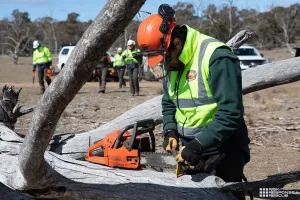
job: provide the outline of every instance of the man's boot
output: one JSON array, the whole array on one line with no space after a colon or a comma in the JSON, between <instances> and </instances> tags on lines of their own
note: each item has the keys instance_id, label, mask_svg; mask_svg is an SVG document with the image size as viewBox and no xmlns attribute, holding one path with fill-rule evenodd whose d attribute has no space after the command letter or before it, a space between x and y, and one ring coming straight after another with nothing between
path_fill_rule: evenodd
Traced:
<instances>
[{"instance_id":1,"label":"man's boot","mask_svg":"<svg viewBox=\"0 0 300 200\"><path fill-rule=\"evenodd\" d=\"M47 77L46 80L48 86L50 86L51 82L51 81L50 77Z\"/></svg>"},{"instance_id":2,"label":"man's boot","mask_svg":"<svg viewBox=\"0 0 300 200\"><path fill-rule=\"evenodd\" d=\"M39 94L43 95L45 91L45 87L41 87L40 89L40 93Z\"/></svg>"}]
</instances>

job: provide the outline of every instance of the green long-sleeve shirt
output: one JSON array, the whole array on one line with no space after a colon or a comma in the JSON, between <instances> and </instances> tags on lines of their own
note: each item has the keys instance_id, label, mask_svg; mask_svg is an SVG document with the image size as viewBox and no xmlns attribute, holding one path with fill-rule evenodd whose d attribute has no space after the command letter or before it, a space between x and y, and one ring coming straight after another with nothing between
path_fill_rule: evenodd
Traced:
<instances>
[{"instance_id":1,"label":"green long-sleeve shirt","mask_svg":"<svg viewBox=\"0 0 300 200\"><path fill-rule=\"evenodd\" d=\"M195 135L195 136L201 144L204 149L212 147L220 146L224 151L242 149L248 156L248 162L250 157L248 132L243 118L244 110L242 96L242 84L241 69L239 64L239 60L235 54L226 47L217 48L210 59L210 70L208 82L213 97L217 104L217 110L212 121L202 128L201 132ZM177 124L175 119L176 107L169 98L167 89L164 85L164 94L162 99L163 119L164 130L173 129L177 130Z\"/></svg>"}]
</instances>

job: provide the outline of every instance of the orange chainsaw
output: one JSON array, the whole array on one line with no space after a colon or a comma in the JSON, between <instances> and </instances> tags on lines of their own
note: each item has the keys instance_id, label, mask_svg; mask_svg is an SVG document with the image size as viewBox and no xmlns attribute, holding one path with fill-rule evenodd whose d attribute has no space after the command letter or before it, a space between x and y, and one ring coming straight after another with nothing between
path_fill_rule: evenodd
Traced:
<instances>
[{"instance_id":1,"label":"orange chainsaw","mask_svg":"<svg viewBox=\"0 0 300 200\"><path fill-rule=\"evenodd\" d=\"M155 153L155 138L153 132L155 128L154 119L147 119L145 120L138 121L131 125L129 125L122 129L113 132L109 134L104 138L88 148L86 159L87 161L113 167L132 169L144 168L149 166L154 167L171 168L175 168L177 164L173 155L168 153ZM132 129L132 131L128 130Z\"/></svg>"},{"instance_id":2,"label":"orange chainsaw","mask_svg":"<svg viewBox=\"0 0 300 200\"><path fill-rule=\"evenodd\" d=\"M131 169L138 169L149 168L161 171L172 170L176 170L176 176L181 175L188 171L198 172L200 170L192 168L194 166L185 166L176 162L174 154L168 153L155 153L155 138L153 132L155 128L154 119L147 119L145 120L138 121L131 125L129 125L122 129L113 132L109 134L104 138L88 148L87 156L84 158L90 162L113 167ZM210 155L214 155L219 152L212 151L205 153L204 157Z\"/></svg>"}]
</instances>

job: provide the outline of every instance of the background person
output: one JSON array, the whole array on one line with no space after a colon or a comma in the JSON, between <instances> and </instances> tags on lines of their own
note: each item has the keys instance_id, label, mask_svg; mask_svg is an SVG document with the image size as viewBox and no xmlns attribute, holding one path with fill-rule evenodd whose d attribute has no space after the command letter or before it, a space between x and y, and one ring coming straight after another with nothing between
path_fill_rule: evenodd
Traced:
<instances>
[{"instance_id":1,"label":"background person","mask_svg":"<svg viewBox=\"0 0 300 200\"><path fill-rule=\"evenodd\" d=\"M140 52L140 50L136 48L135 43L136 42L132 40L128 40L127 44L127 48L122 54L124 60L125 58L126 67L128 72L130 85L130 90L133 97L136 93L136 95L139 96L139 89L140 91L139 85L138 74L139 70L139 66L138 61L134 58L132 54L138 52Z\"/></svg>"},{"instance_id":2,"label":"background person","mask_svg":"<svg viewBox=\"0 0 300 200\"><path fill-rule=\"evenodd\" d=\"M109 55L106 52L105 56L103 56L99 63L96 67L95 72L95 77L99 78L98 79L99 85L100 91L99 89L98 93L105 93L106 87L106 82L107 70L111 64L112 63Z\"/></svg>"},{"instance_id":3,"label":"background person","mask_svg":"<svg viewBox=\"0 0 300 200\"><path fill-rule=\"evenodd\" d=\"M122 56L122 49L120 46L117 50L117 54L114 56L114 60L113 65L114 69L117 71L119 80L119 88L122 88L122 86L126 87L126 84L124 78L125 69L125 65L126 65L124 60Z\"/></svg>"},{"instance_id":4,"label":"background person","mask_svg":"<svg viewBox=\"0 0 300 200\"><path fill-rule=\"evenodd\" d=\"M52 75L46 72L50 69L51 71L52 69L52 59L51 54L48 48L44 46L40 45L40 44L36 39L33 43L33 50L34 48L33 55L33 73L35 73L37 67L38 69L38 76L40 88L40 94L43 94L45 91L44 78L49 86L51 84L51 80L50 75Z\"/></svg>"}]
</instances>

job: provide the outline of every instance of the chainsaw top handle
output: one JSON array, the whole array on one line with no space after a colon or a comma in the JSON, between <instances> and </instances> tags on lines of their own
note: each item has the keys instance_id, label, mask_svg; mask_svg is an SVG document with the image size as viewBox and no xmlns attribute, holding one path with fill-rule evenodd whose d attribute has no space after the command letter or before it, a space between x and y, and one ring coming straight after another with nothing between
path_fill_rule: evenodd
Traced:
<instances>
[{"instance_id":1,"label":"chainsaw top handle","mask_svg":"<svg viewBox=\"0 0 300 200\"><path fill-rule=\"evenodd\" d=\"M153 132L155 128L155 124L153 119L144 119L146 120L141 120L137 121L133 124L127 126L122 129L117 138L114 145L114 149L118 147L120 142L122 139L125 132L131 129L133 129L131 138L126 146L127 149L130 150L132 148L134 141L136 138L136 136L146 133L149 133L151 141L152 150L154 151L155 149L155 141L154 134Z\"/></svg>"}]
</instances>

